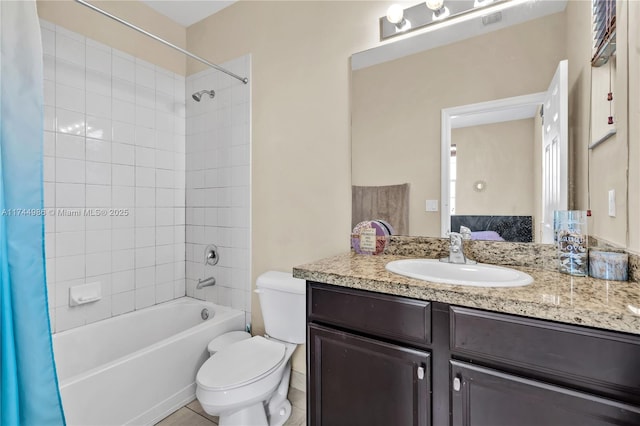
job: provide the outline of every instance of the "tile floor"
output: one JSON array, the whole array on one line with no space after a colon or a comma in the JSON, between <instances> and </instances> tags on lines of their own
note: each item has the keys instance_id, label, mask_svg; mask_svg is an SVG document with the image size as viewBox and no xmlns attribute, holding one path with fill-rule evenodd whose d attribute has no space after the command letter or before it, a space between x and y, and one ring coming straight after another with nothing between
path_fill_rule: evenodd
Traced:
<instances>
[{"instance_id":1,"label":"tile floor","mask_svg":"<svg viewBox=\"0 0 640 426\"><path fill-rule=\"evenodd\" d=\"M156 424L156 426L218 426L218 418L206 414L197 400L195 400L188 404ZM306 394L298 389L290 388L288 397L292 405L292 414L284 426L306 426Z\"/></svg>"}]
</instances>

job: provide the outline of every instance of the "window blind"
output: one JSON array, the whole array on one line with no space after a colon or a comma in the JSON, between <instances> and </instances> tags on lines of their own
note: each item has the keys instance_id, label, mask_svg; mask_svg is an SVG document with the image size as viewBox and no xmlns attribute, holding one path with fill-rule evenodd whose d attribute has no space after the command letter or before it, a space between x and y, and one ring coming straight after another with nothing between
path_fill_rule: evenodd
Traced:
<instances>
[{"instance_id":1,"label":"window blind","mask_svg":"<svg viewBox=\"0 0 640 426\"><path fill-rule=\"evenodd\" d=\"M593 28L593 49L592 66L598 67L606 64L611 56L615 53L616 47L616 0L592 0Z\"/></svg>"}]
</instances>

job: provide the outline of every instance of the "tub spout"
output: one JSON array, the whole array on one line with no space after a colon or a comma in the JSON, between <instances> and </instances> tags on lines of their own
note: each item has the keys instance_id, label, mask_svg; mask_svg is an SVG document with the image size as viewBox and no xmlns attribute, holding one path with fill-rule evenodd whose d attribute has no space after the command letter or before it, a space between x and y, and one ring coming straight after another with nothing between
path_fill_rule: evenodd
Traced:
<instances>
[{"instance_id":1,"label":"tub spout","mask_svg":"<svg viewBox=\"0 0 640 426\"><path fill-rule=\"evenodd\" d=\"M214 286L216 283L216 279L213 277L207 277L209 278L199 280L196 288L199 289L210 286Z\"/></svg>"}]
</instances>

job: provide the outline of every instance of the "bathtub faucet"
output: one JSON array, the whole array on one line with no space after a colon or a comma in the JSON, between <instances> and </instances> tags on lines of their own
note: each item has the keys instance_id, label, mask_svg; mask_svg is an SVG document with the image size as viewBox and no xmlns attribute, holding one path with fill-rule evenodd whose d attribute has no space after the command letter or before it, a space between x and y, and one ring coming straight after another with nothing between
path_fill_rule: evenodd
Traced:
<instances>
[{"instance_id":1,"label":"bathtub faucet","mask_svg":"<svg viewBox=\"0 0 640 426\"><path fill-rule=\"evenodd\" d=\"M209 277L207 278L202 280L202 279L199 280L196 288L199 289L210 286L214 286L216 283L216 279L213 277Z\"/></svg>"}]
</instances>

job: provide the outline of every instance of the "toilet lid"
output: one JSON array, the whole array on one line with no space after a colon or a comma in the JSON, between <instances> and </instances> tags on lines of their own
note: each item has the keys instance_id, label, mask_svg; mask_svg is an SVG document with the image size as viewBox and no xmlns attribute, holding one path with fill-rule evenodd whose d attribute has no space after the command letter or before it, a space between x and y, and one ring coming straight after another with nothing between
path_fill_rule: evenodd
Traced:
<instances>
[{"instance_id":1,"label":"toilet lid","mask_svg":"<svg viewBox=\"0 0 640 426\"><path fill-rule=\"evenodd\" d=\"M273 342L258 335L249 339L235 343L211 356L203 365L198 372L196 382L201 388L209 390L223 390L238 387L248 383L253 382L270 373L282 364L285 357L285 348L284 344Z\"/></svg>"}]
</instances>

